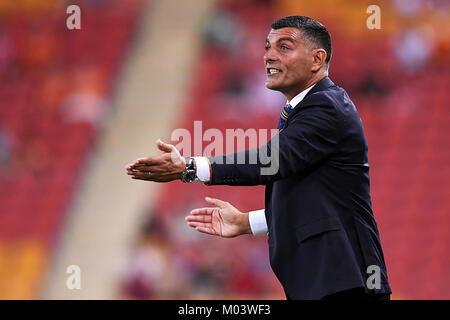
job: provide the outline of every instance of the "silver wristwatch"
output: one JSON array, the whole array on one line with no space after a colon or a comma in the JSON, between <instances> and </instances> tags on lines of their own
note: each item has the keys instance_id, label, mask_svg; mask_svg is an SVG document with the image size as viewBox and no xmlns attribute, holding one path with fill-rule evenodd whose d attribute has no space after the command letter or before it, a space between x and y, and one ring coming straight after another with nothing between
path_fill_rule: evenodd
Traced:
<instances>
[{"instance_id":1,"label":"silver wristwatch","mask_svg":"<svg viewBox=\"0 0 450 320\"><path fill-rule=\"evenodd\" d=\"M185 183L191 183L189 182L199 181L197 178L197 169L195 161L195 159L191 157L185 157L186 163L186 170L182 173L181 177L181 181Z\"/></svg>"}]
</instances>

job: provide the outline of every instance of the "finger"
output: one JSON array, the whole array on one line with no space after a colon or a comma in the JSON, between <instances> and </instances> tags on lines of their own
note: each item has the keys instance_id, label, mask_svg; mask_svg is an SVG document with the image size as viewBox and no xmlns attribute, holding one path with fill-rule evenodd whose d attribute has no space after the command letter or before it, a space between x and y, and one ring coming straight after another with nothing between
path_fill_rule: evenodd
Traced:
<instances>
[{"instance_id":1,"label":"finger","mask_svg":"<svg viewBox=\"0 0 450 320\"><path fill-rule=\"evenodd\" d=\"M139 170L139 166L133 165L130 166L126 168L126 171L130 172L131 171Z\"/></svg>"},{"instance_id":2,"label":"finger","mask_svg":"<svg viewBox=\"0 0 450 320\"><path fill-rule=\"evenodd\" d=\"M212 229L212 227L211 223L195 222L188 222L188 225L191 227L195 228L199 227L208 228Z\"/></svg>"},{"instance_id":3,"label":"finger","mask_svg":"<svg viewBox=\"0 0 450 320\"><path fill-rule=\"evenodd\" d=\"M217 207L221 208L225 208L228 204L227 202L217 199L213 198L205 197L205 200L210 203L217 206Z\"/></svg>"},{"instance_id":4,"label":"finger","mask_svg":"<svg viewBox=\"0 0 450 320\"><path fill-rule=\"evenodd\" d=\"M140 170L138 169L141 167L132 165L128 167L125 169L128 171L136 170Z\"/></svg>"},{"instance_id":5,"label":"finger","mask_svg":"<svg viewBox=\"0 0 450 320\"><path fill-rule=\"evenodd\" d=\"M213 218L209 215L200 215L196 216L189 216L185 217L186 221L189 223L200 223L198 222L205 223L211 223L212 219Z\"/></svg>"},{"instance_id":6,"label":"finger","mask_svg":"<svg viewBox=\"0 0 450 320\"><path fill-rule=\"evenodd\" d=\"M161 159L160 159L153 157L147 157L149 158L145 158L137 159L133 167L137 167L148 166L157 165L161 163Z\"/></svg>"},{"instance_id":7,"label":"finger","mask_svg":"<svg viewBox=\"0 0 450 320\"><path fill-rule=\"evenodd\" d=\"M193 215L212 215L214 211L216 208L209 207L207 208L199 208L191 210L190 214Z\"/></svg>"},{"instance_id":8,"label":"finger","mask_svg":"<svg viewBox=\"0 0 450 320\"><path fill-rule=\"evenodd\" d=\"M138 169L142 166L143 166L147 165L144 163L140 163L136 162L132 164L126 169Z\"/></svg>"},{"instance_id":9,"label":"finger","mask_svg":"<svg viewBox=\"0 0 450 320\"><path fill-rule=\"evenodd\" d=\"M193 228L194 228L198 231L209 234L213 235L217 235L216 231L213 229L211 223L192 222L188 222L188 225Z\"/></svg>"},{"instance_id":10,"label":"finger","mask_svg":"<svg viewBox=\"0 0 450 320\"><path fill-rule=\"evenodd\" d=\"M129 175L135 175L133 174L138 172L138 171L133 169L133 170L128 169L126 173Z\"/></svg>"},{"instance_id":11,"label":"finger","mask_svg":"<svg viewBox=\"0 0 450 320\"><path fill-rule=\"evenodd\" d=\"M167 169L154 165L156 166L142 166L130 169L127 171L132 173L134 172L149 173L147 172L158 173L167 174Z\"/></svg>"},{"instance_id":12,"label":"finger","mask_svg":"<svg viewBox=\"0 0 450 320\"><path fill-rule=\"evenodd\" d=\"M132 164L133 166L136 165L141 161L148 159L148 157L144 157L146 158L139 158L135 160Z\"/></svg>"},{"instance_id":13,"label":"finger","mask_svg":"<svg viewBox=\"0 0 450 320\"><path fill-rule=\"evenodd\" d=\"M135 168L127 169L127 173L129 174L140 173L147 174L151 172L153 172L153 170L150 170L147 166L145 170L142 169L142 167L138 167L140 168Z\"/></svg>"},{"instance_id":14,"label":"finger","mask_svg":"<svg viewBox=\"0 0 450 320\"><path fill-rule=\"evenodd\" d=\"M160 161L160 160L154 157L149 157L145 158L142 158L136 159L133 163L128 165L127 168L131 169L138 168L142 166L154 165L159 163Z\"/></svg>"},{"instance_id":15,"label":"finger","mask_svg":"<svg viewBox=\"0 0 450 320\"><path fill-rule=\"evenodd\" d=\"M171 152L173 148L173 145L167 144L163 142L159 139L157 141L157 145L158 149L160 149L162 151L167 152Z\"/></svg>"},{"instance_id":16,"label":"finger","mask_svg":"<svg viewBox=\"0 0 450 320\"><path fill-rule=\"evenodd\" d=\"M130 174L133 179L150 180L154 179L155 178L153 174L149 172L134 172Z\"/></svg>"},{"instance_id":17,"label":"finger","mask_svg":"<svg viewBox=\"0 0 450 320\"><path fill-rule=\"evenodd\" d=\"M192 223L188 223L190 222L187 223L189 227L195 228L196 226Z\"/></svg>"},{"instance_id":18,"label":"finger","mask_svg":"<svg viewBox=\"0 0 450 320\"><path fill-rule=\"evenodd\" d=\"M177 174L163 174L151 172L132 172L134 173L130 174L131 178L134 179L150 181L156 182L160 183L173 181L179 179L179 175Z\"/></svg>"}]
</instances>

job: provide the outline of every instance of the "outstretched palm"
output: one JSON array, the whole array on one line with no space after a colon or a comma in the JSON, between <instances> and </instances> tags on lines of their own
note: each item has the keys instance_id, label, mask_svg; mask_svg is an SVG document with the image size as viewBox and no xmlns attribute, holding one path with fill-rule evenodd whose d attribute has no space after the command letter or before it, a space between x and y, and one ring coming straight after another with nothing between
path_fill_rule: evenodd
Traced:
<instances>
[{"instance_id":1,"label":"outstretched palm","mask_svg":"<svg viewBox=\"0 0 450 320\"><path fill-rule=\"evenodd\" d=\"M191 215L186 217L189 226L190 226L201 232L222 237L229 238L244 234L250 231L247 214L242 213L229 203L216 199L206 198L206 201L217 206L215 207L195 209L191 211Z\"/></svg>"}]
</instances>

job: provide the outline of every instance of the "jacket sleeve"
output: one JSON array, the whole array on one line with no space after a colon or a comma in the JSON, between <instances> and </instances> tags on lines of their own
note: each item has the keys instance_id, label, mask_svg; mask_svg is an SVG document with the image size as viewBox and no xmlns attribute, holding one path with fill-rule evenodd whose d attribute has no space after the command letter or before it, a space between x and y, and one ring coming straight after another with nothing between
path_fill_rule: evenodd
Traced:
<instances>
[{"instance_id":1,"label":"jacket sleeve","mask_svg":"<svg viewBox=\"0 0 450 320\"><path fill-rule=\"evenodd\" d=\"M210 157L212 175L211 180L211 185L264 185L294 175L303 173L316 164L325 159L335 152L339 140L340 126L339 116L335 107L328 103L324 104L312 104L301 106L301 110L293 115L293 118L288 120L288 126L276 135L266 144L259 148L230 154Z\"/></svg>"}]
</instances>

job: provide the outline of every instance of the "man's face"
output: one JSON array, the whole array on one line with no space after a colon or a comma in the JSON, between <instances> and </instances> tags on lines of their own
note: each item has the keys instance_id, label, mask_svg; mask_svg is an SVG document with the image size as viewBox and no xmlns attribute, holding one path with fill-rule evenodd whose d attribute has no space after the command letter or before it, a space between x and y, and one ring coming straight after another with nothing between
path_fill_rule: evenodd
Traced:
<instances>
[{"instance_id":1,"label":"man's face","mask_svg":"<svg viewBox=\"0 0 450 320\"><path fill-rule=\"evenodd\" d=\"M266 70L266 87L270 89L279 91L283 93L290 99L301 91L307 83L311 77L311 63L312 65L311 51L302 38L302 33L299 29L288 27L270 31L266 40L266 45L264 59Z\"/></svg>"}]
</instances>

